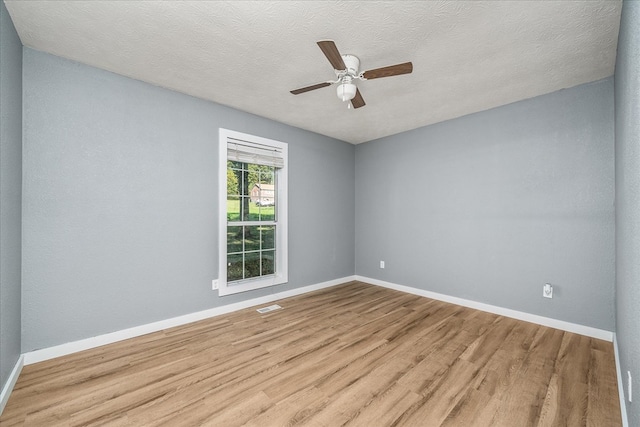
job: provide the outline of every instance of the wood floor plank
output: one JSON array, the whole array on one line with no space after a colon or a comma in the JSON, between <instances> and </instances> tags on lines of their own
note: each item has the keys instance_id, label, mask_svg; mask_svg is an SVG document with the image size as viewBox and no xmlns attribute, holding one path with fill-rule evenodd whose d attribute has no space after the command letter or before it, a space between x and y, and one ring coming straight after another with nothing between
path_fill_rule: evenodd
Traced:
<instances>
[{"instance_id":1,"label":"wood floor plank","mask_svg":"<svg viewBox=\"0 0 640 427\"><path fill-rule=\"evenodd\" d=\"M309 418L310 422L331 425L365 425L356 419L363 409L370 406L377 396L386 394L392 389L398 387L396 380L410 368L405 361L393 360L378 367L369 373L360 377L355 381L335 390L333 399L319 412Z\"/></svg>"},{"instance_id":2,"label":"wood floor plank","mask_svg":"<svg viewBox=\"0 0 640 427\"><path fill-rule=\"evenodd\" d=\"M283 309L261 315L251 308L24 367L0 420L1 427L10 426L267 426L584 426L621 426L613 348L611 343L359 282L350 283L278 301Z\"/></svg>"},{"instance_id":3,"label":"wood floor plank","mask_svg":"<svg viewBox=\"0 0 640 427\"><path fill-rule=\"evenodd\" d=\"M585 417L586 424L592 426L598 425L595 422L600 422L604 425L615 425L618 420L617 414L611 410L608 406L610 390L617 390L617 386L614 377L598 375L602 370L606 370L611 366L615 366L615 360L612 354L605 349L595 348L598 346L592 346L591 353L591 359L589 368L587 398L588 399ZM598 340L591 340L592 342Z\"/></svg>"},{"instance_id":4,"label":"wood floor plank","mask_svg":"<svg viewBox=\"0 0 640 427\"><path fill-rule=\"evenodd\" d=\"M293 394L279 402L270 410L266 411L245 423L244 425L248 427L281 426L285 426L304 425L307 420L314 414L321 411L327 405L330 400L326 395L313 386L310 386L297 393Z\"/></svg>"}]
</instances>

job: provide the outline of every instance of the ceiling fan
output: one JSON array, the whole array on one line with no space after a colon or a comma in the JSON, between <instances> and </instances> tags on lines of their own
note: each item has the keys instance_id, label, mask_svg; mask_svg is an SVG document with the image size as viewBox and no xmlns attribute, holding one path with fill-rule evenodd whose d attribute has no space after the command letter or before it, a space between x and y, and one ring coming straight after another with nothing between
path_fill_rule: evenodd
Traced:
<instances>
[{"instance_id":1,"label":"ceiling fan","mask_svg":"<svg viewBox=\"0 0 640 427\"><path fill-rule=\"evenodd\" d=\"M335 81L328 81L290 91L292 94L296 95L335 84L338 84L337 89L337 97L343 101L350 101L354 108L359 108L365 105L363 98L354 82L357 79L366 80L412 73L413 68L412 63L408 62L375 69L361 72L359 71L360 61L356 56L348 54L342 55L339 52L333 40L324 40L316 42L333 67L337 78Z\"/></svg>"}]
</instances>

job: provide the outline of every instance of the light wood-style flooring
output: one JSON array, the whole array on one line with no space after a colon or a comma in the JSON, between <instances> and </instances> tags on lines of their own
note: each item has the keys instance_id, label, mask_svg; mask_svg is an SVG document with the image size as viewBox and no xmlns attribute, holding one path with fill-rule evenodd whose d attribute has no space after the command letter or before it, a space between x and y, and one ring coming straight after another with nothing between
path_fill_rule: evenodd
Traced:
<instances>
[{"instance_id":1,"label":"light wood-style flooring","mask_svg":"<svg viewBox=\"0 0 640 427\"><path fill-rule=\"evenodd\" d=\"M284 308L264 315L248 309L24 367L0 421L0 426L162 426L383 426L621 426L621 421L612 343L362 283L354 282L276 302Z\"/></svg>"}]
</instances>

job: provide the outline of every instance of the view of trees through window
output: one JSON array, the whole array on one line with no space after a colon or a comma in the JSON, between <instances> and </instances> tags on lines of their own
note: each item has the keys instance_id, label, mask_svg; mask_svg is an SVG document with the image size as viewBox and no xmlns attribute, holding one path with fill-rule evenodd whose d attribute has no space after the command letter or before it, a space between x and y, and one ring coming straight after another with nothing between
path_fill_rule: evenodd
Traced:
<instances>
[{"instance_id":1,"label":"view of trees through window","mask_svg":"<svg viewBox=\"0 0 640 427\"><path fill-rule=\"evenodd\" d=\"M227 161L227 278L229 282L275 274L275 253L276 215L275 168L269 166Z\"/></svg>"}]
</instances>

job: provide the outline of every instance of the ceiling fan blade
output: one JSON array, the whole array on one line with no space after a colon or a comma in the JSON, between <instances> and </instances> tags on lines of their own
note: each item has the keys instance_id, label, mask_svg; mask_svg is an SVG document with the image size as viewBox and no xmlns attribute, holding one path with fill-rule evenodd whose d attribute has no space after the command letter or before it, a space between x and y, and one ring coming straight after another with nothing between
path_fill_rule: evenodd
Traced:
<instances>
[{"instance_id":1,"label":"ceiling fan blade","mask_svg":"<svg viewBox=\"0 0 640 427\"><path fill-rule=\"evenodd\" d=\"M343 60L341 55L338 50L335 44L332 40L326 40L317 42L318 45L325 55L335 70L345 70L346 67Z\"/></svg>"},{"instance_id":2,"label":"ceiling fan blade","mask_svg":"<svg viewBox=\"0 0 640 427\"><path fill-rule=\"evenodd\" d=\"M405 62L407 63L398 64L366 71L363 73L363 77L368 80L373 79L393 76L412 73L413 67L411 62Z\"/></svg>"},{"instance_id":3,"label":"ceiling fan blade","mask_svg":"<svg viewBox=\"0 0 640 427\"><path fill-rule=\"evenodd\" d=\"M355 97L351 100L351 103L354 109L362 107L366 105L364 100L359 90L360 89L356 89L356 93Z\"/></svg>"},{"instance_id":4,"label":"ceiling fan blade","mask_svg":"<svg viewBox=\"0 0 640 427\"><path fill-rule=\"evenodd\" d=\"M305 87L290 91L292 94L296 95L307 92L313 90L329 86L333 83L326 82L322 82L324 83L321 83Z\"/></svg>"}]
</instances>

